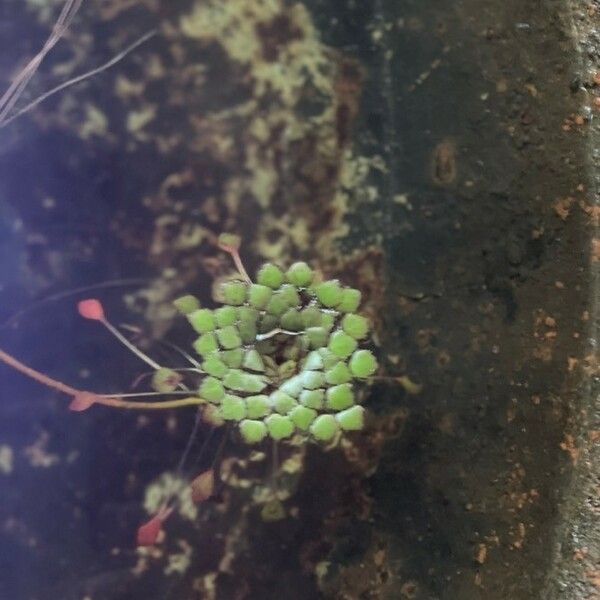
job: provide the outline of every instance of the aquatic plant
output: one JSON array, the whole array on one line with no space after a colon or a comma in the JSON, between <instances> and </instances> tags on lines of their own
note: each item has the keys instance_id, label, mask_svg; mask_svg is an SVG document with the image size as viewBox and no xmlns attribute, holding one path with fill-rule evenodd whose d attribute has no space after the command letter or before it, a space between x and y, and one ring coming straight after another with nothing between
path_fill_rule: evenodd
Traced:
<instances>
[{"instance_id":1,"label":"aquatic plant","mask_svg":"<svg viewBox=\"0 0 600 600\"><path fill-rule=\"evenodd\" d=\"M78 389L39 373L0 349L0 360L32 378L71 397L69 408L74 411L85 411L97 404L116 408L160 410L197 405L203 420L217 426L229 422L246 444L257 444L266 439L332 443L349 432L364 428L364 409L357 401L356 384L374 375L378 364L372 352L361 346L369 337L369 322L357 312L361 299L361 291L342 285L338 280L324 280L305 262L296 262L284 270L272 263L263 264L253 281L243 266L239 253L240 239L235 235L221 234L218 245L233 258L237 273L221 282L219 307L213 308L202 307L199 300L191 295L180 297L173 303L197 335L192 345L195 356L181 350L191 365L183 369L166 368L141 351L107 320L103 307L96 298L79 301L78 310L82 317L97 321L152 369L152 391L127 394L103 394ZM162 524L173 510L167 503L138 532L138 545L148 545L156 540ZM214 471L210 469L192 481L192 494L198 503L210 497L214 486ZM161 396L158 400L138 400L145 396Z\"/></svg>"}]
</instances>

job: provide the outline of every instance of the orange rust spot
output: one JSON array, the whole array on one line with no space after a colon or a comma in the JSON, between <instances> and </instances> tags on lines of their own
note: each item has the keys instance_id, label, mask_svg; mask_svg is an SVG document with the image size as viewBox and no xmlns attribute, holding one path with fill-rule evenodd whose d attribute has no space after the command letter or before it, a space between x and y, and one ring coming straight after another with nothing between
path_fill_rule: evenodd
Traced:
<instances>
[{"instance_id":1,"label":"orange rust spot","mask_svg":"<svg viewBox=\"0 0 600 600\"><path fill-rule=\"evenodd\" d=\"M565 438L560 444L560 448L569 454L571 460L574 465L577 464L580 452L576 445L575 438L570 434L565 434Z\"/></svg>"}]
</instances>

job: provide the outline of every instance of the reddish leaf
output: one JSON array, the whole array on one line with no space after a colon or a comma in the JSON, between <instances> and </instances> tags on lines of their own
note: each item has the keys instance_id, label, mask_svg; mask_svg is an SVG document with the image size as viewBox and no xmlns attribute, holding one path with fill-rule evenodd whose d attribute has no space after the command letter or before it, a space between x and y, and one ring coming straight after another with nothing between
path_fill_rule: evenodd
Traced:
<instances>
[{"instance_id":1,"label":"reddish leaf","mask_svg":"<svg viewBox=\"0 0 600 600\"><path fill-rule=\"evenodd\" d=\"M190 485L192 501L197 504L202 503L213 495L214 489L214 483L215 479L214 475L214 471L211 469L202 473L193 480Z\"/></svg>"},{"instance_id":2,"label":"reddish leaf","mask_svg":"<svg viewBox=\"0 0 600 600\"><path fill-rule=\"evenodd\" d=\"M155 544L161 531L163 522L166 520L173 510L172 508L162 507L159 512L144 524L138 528L136 540L137 546L150 546Z\"/></svg>"},{"instance_id":3,"label":"reddish leaf","mask_svg":"<svg viewBox=\"0 0 600 600\"><path fill-rule=\"evenodd\" d=\"M69 405L69 409L72 411L79 412L84 411L90 408L96 401L96 394L88 392L82 392L75 395Z\"/></svg>"},{"instance_id":4,"label":"reddish leaf","mask_svg":"<svg viewBox=\"0 0 600 600\"><path fill-rule=\"evenodd\" d=\"M137 546L151 546L155 544L162 527L162 521L159 515L156 515L137 529Z\"/></svg>"},{"instance_id":5,"label":"reddish leaf","mask_svg":"<svg viewBox=\"0 0 600 600\"><path fill-rule=\"evenodd\" d=\"M78 311L81 316L87 319L104 321L104 313L102 305L97 299L87 299L79 302L78 305Z\"/></svg>"}]
</instances>

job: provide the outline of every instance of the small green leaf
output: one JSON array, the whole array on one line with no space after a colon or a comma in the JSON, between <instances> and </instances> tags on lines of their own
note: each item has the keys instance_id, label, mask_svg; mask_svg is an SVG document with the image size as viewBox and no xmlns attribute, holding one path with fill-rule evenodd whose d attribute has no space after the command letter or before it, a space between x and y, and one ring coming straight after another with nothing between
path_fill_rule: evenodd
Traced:
<instances>
[{"instance_id":1,"label":"small green leaf","mask_svg":"<svg viewBox=\"0 0 600 600\"><path fill-rule=\"evenodd\" d=\"M259 443L267 436L267 427L262 421L254 420L243 420L240 424L240 432L245 442L250 444Z\"/></svg>"},{"instance_id":2,"label":"small green leaf","mask_svg":"<svg viewBox=\"0 0 600 600\"><path fill-rule=\"evenodd\" d=\"M223 419L227 420L240 421L246 417L246 405L243 399L234 395L226 394L222 401L221 408L221 412Z\"/></svg>"},{"instance_id":3,"label":"small green leaf","mask_svg":"<svg viewBox=\"0 0 600 600\"><path fill-rule=\"evenodd\" d=\"M323 369L324 364L322 356L320 355L318 351L311 351L307 356L304 363L303 368L305 370L318 370Z\"/></svg>"},{"instance_id":4,"label":"small green leaf","mask_svg":"<svg viewBox=\"0 0 600 600\"><path fill-rule=\"evenodd\" d=\"M245 351L243 362L243 367L248 370L259 372L264 372L265 368L264 363L259 353L254 349L252 348Z\"/></svg>"},{"instance_id":5,"label":"small green leaf","mask_svg":"<svg viewBox=\"0 0 600 600\"><path fill-rule=\"evenodd\" d=\"M357 341L342 330L336 330L330 337L328 347L333 353L341 358L346 358L357 348Z\"/></svg>"},{"instance_id":6,"label":"small green leaf","mask_svg":"<svg viewBox=\"0 0 600 600\"><path fill-rule=\"evenodd\" d=\"M320 410L323 408L323 405L325 393L321 388L316 390L303 390L300 395L299 399L301 404L306 407L313 409Z\"/></svg>"},{"instance_id":7,"label":"small green leaf","mask_svg":"<svg viewBox=\"0 0 600 600\"><path fill-rule=\"evenodd\" d=\"M222 328L227 326L234 325L237 320L237 309L232 306L222 306L214 311L215 316L218 326Z\"/></svg>"},{"instance_id":8,"label":"small green leaf","mask_svg":"<svg viewBox=\"0 0 600 600\"><path fill-rule=\"evenodd\" d=\"M224 349L229 350L236 348L242 345L242 341L237 328L230 325L216 331L217 336L220 344Z\"/></svg>"},{"instance_id":9,"label":"small green leaf","mask_svg":"<svg viewBox=\"0 0 600 600\"><path fill-rule=\"evenodd\" d=\"M304 371L299 375L302 379L303 387L309 390L313 390L324 386L325 380L324 373L320 371Z\"/></svg>"},{"instance_id":10,"label":"small green leaf","mask_svg":"<svg viewBox=\"0 0 600 600\"><path fill-rule=\"evenodd\" d=\"M305 406L296 406L291 412L289 416L296 427L303 431L309 430L308 429L317 416L317 412L314 410Z\"/></svg>"},{"instance_id":11,"label":"small green leaf","mask_svg":"<svg viewBox=\"0 0 600 600\"><path fill-rule=\"evenodd\" d=\"M357 405L337 413L335 417L343 430L348 431L353 431L362 430L364 426L364 417L365 411L363 407Z\"/></svg>"},{"instance_id":12,"label":"small green leaf","mask_svg":"<svg viewBox=\"0 0 600 600\"><path fill-rule=\"evenodd\" d=\"M322 311L314 305L310 305L303 309L301 312L302 319L304 328L318 326L320 326L322 322Z\"/></svg>"},{"instance_id":13,"label":"small green leaf","mask_svg":"<svg viewBox=\"0 0 600 600\"><path fill-rule=\"evenodd\" d=\"M187 315L200 308L200 302L195 296L191 295L185 295L174 300L173 303L177 310L183 315Z\"/></svg>"},{"instance_id":14,"label":"small green leaf","mask_svg":"<svg viewBox=\"0 0 600 600\"><path fill-rule=\"evenodd\" d=\"M257 309L264 309L267 305L270 299L273 292L271 288L267 286L258 284L251 284L248 289L248 301L250 305Z\"/></svg>"},{"instance_id":15,"label":"small green leaf","mask_svg":"<svg viewBox=\"0 0 600 600\"><path fill-rule=\"evenodd\" d=\"M246 284L237 280L230 280L232 281L227 281L222 284L222 291L224 299L224 303L231 305L238 306L244 303L246 295Z\"/></svg>"},{"instance_id":16,"label":"small green leaf","mask_svg":"<svg viewBox=\"0 0 600 600\"><path fill-rule=\"evenodd\" d=\"M287 394L281 391L282 390L277 390L271 394L270 399L271 406L279 413L284 415L289 413L297 404L296 400Z\"/></svg>"},{"instance_id":17,"label":"small green leaf","mask_svg":"<svg viewBox=\"0 0 600 600\"><path fill-rule=\"evenodd\" d=\"M338 411L346 409L354 404L354 393L351 384L346 383L328 388L326 394L327 400L326 405L328 409Z\"/></svg>"},{"instance_id":18,"label":"small green leaf","mask_svg":"<svg viewBox=\"0 0 600 600\"><path fill-rule=\"evenodd\" d=\"M310 327L306 329L306 335L309 341L311 348L316 349L327 345L328 340L329 336L329 332L325 329L321 327Z\"/></svg>"},{"instance_id":19,"label":"small green leaf","mask_svg":"<svg viewBox=\"0 0 600 600\"><path fill-rule=\"evenodd\" d=\"M363 339L367 335L369 328L369 324L367 319L360 315L349 313L343 317L341 324L343 331L355 339Z\"/></svg>"},{"instance_id":20,"label":"small green leaf","mask_svg":"<svg viewBox=\"0 0 600 600\"><path fill-rule=\"evenodd\" d=\"M316 286L315 291L317 298L321 304L329 308L332 308L338 305L342 299L342 290L338 280L330 280L321 283Z\"/></svg>"},{"instance_id":21,"label":"small green leaf","mask_svg":"<svg viewBox=\"0 0 600 600\"><path fill-rule=\"evenodd\" d=\"M296 308L289 308L281 317L280 322L281 328L286 330L293 331L299 331L303 328L303 324L301 314Z\"/></svg>"},{"instance_id":22,"label":"small green leaf","mask_svg":"<svg viewBox=\"0 0 600 600\"><path fill-rule=\"evenodd\" d=\"M187 315L188 320L196 332L201 333L209 332L214 330L216 326L214 315L212 310L207 309L198 309Z\"/></svg>"},{"instance_id":23,"label":"small green leaf","mask_svg":"<svg viewBox=\"0 0 600 600\"><path fill-rule=\"evenodd\" d=\"M338 423L333 415L324 414L317 417L310 427L310 431L317 440L324 441L329 441L333 439L338 430Z\"/></svg>"},{"instance_id":24,"label":"small green leaf","mask_svg":"<svg viewBox=\"0 0 600 600\"><path fill-rule=\"evenodd\" d=\"M261 267L257 274L257 283L274 289L279 288L283 282L284 276L281 270L276 265L268 263Z\"/></svg>"},{"instance_id":25,"label":"small green leaf","mask_svg":"<svg viewBox=\"0 0 600 600\"><path fill-rule=\"evenodd\" d=\"M241 367L243 359L244 353L241 348L235 348L237 349L227 350L220 353L221 358L226 365L231 368L237 368Z\"/></svg>"},{"instance_id":26,"label":"small green leaf","mask_svg":"<svg viewBox=\"0 0 600 600\"><path fill-rule=\"evenodd\" d=\"M287 271L286 274L287 281L298 287L307 287L311 284L313 277L313 270L304 262L296 262L291 265Z\"/></svg>"},{"instance_id":27,"label":"small green leaf","mask_svg":"<svg viewBox=\"0 0 600 600\"><path fill-rule=\"evenodd\" d=\"M294 425L291 419L287 416L283 416L279 414L272 414L264 420L270 435L273 439L278 440L290 437L293 433L294 429Z\"/></svg>"},{"instance_id":28,"label":"small green leaf","mask_svg":"<svg viewBox=\"0 0 600 600\"><path fill-rule=\"evenodd\" d=\"M300 394L303 389L303 382L301 377L296 375L285 381L281 384L279 389L292 397L297 398Z\"/></svg>"},{"instance_id":29,"label":"small green leaf","mask_svg":"<svg viewBox=\"0 0 600 600\"><path fill-rule=\"evenodd\" d=\"M368 350L358 350L353 354L349 364L352 374L356 377L361 378L365 378L369 377L375 373L378 367L377 362L373 354Z\"/></svg>"},{"instance_id":30,"label":"small green leaf","mask_svg":"<svg viewBox=\"0 0 600 600\"><path fill-rule=\"evenodd\" d=\"M222 379L228 370L228 366L217 356L211 354L202 364L202 369L209 375L217 378Z\"/></svg>"},{"instance_id":31,"label":"small green leaf","mask_svg":"<svg viewBox=\"0 0 600 600\"><path fill-rule=\"evenodd\" d=\"M220 380L211 376L209 376L204 378L199 388L198 393L200 397L211 402L219 402L225 397L225 391Z\"/></svg>"},{"instance_id":32,"label":"small green leaf","mask_svg":"<svg viewBox=\"0 0 600 600\"><path fill-rule=\"evenodd\" d=\"M293 285L285 284L280 287L277 293L283 298L289 307L297 307L300 303L300 297L296 288Z\"/></svg>"},{"instance_id":33,"label":"small green leaf","mask_svg":"<svg viewBox=\"0 0 600 600\"><path fill-rule=\"evenodd\" d=\"M358 308L360 304L361 300L361 293L359 290L351 288L344 288L342 292L341 300L337 307L338 311L349 313L355 312Z\"/></svg>"},{"instance_id":34,"label":"small green leaf","mask_svg":"<svg viewBox=\"0 0 600 600\"><path fill-rule=\"evenodd\" d=\"M326 382L330 385L336 385L343 384L349 382L352 378L352 374L346 363L340 361L336 364L330 369L325 372L325 376Z\"/></svg>"},{"instance_id":35,"label":"small green leaf","mask_svg":"<svg viewBox=\"0 0 600 600\"><path fill-rule=\"evenodd\" d=\"M246 398L247 418L254 419L261 418L267 416L271 411L271 404L268 396L264 395L254 395Z\"/></svg>"},{"instance_id":36,"label":"small green leaf","mask_svg":"<svg viewBox=\"0 0 600 600\"><path fill-rule=\"evenodd\" d=\"M216 336L211 332L205 333L195 340L193 346L196 352L202 356L206 356L214 351L218 350L218 345Z\"/></svg>"},{"instance_id":37,"label":"small green leaf","mask_svg":"<svg viewBox=\"0 0 600 600\"><path fill-rule=\"evenodd\" d=\"M264 376L247 373L238 369L230 369L223 379L224 385L228 388L237 391L256 394L261 392L267 385L267 383Z\"/></svg>"}]
</instances>

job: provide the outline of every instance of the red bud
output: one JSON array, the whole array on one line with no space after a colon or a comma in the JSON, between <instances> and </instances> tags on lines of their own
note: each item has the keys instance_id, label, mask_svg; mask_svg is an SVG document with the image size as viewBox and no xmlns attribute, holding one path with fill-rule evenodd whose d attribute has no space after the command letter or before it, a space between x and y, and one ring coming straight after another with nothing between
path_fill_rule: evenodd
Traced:
<instances>
[{"instance_id":1,"label":"red bud","mask_svg":"<svg viewBox=\"0 0 600 600\"><path fill-rule=\"evenodd\" d=\"M87 319L96 320L104 320L104 311L101 303L96 299L88 299L78 302L78 311L81 316Z\"/></svg>"}]
</instances>

